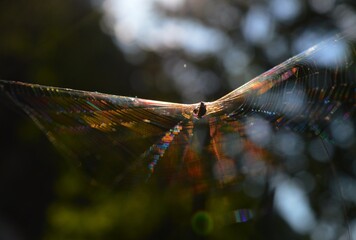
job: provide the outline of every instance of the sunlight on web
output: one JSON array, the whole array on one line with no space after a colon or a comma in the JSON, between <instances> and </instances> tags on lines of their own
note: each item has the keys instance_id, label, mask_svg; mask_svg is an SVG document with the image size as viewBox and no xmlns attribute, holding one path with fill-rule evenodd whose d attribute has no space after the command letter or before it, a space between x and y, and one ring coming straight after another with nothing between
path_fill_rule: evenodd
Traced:
<instances>
[{"instance_id":1,"label":"sunlight on web","mask_svg":"<svg viewBox=\"0 0 356 240\"><path fill-rule=\"evenodd\" d=\"M297 234L309 235L317 239L322 236L321 229L327 227L331 233L334 224L339 236L345 227L350 231L348 209L352 209L351 204L356 203L355 181L352 176L355 166L354 160L355 132L355 55L353 42L347 41L347 35L336 35L335 37L312 47L304 52L289 59L215 101L184 104L120 96L0 80L0 92L3 97L13 102L32 118L53 144L68 157L79 161L84 171L97 183L119 186L123 189L141 184L156 184L159 189L172 188L183 194L197 196L216 194L226 206L215 206L219 210L230 212L230 220L240 224L268 216L272 210L263 201L273 195L273 206L282 220ZM185 74L186 70L198 73L191 65L178 61L175 65L182 89L199 90L198 86L190 85ZM213 222L211 212L202 215L193 221L197 231L210 233L210 229L199 228L199 221ZM321 59L330 58L324 52L334 47L337 53L327 65ZM212 73L206 72L200 79L211 78L211 83L217 80ZM349 172L337 173L340 167L346 168ZM234 205L229 205L229 199L233 199Z\"/></svg>"}]
</instances>

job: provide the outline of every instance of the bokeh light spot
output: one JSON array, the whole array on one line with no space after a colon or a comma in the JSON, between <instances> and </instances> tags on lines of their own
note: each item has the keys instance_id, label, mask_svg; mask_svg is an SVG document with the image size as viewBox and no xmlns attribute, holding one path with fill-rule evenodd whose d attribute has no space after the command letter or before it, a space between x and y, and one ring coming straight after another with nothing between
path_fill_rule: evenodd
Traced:
<instances>
[{"instance_id":1,"label":"bokeh light spot","mask_svg":"<svg viewBox=\"0 0 356 240\"><path fill-rule=\"evenodd\" d=\"M200 211L196 213L195 213L192 218L191 221L192 228L195 233L199 235L207 235L211 233L213 229L213 220L211 216L208 212L204 211Z\"/></svg>"}]
</instances>

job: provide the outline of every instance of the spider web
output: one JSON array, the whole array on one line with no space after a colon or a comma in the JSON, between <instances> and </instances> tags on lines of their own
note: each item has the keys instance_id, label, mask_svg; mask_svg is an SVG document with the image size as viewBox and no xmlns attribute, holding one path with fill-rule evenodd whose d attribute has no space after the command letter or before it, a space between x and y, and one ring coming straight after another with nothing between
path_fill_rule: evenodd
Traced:
<instances>
[{"instance_id":1,"label":"spider web","mask_svg":"<svg viewBox=\"0 0 356 240\"><path fill-rule=\"evenodd\" d=\"M198 194L221 189L245 194L252 198L261 197L270 188L276 190L276 197L283 187L277 180L282 179L295 185L295 176L302 172L316 174L322 174L318 168L320 161L331 161L336 153L344 150L348 154L354 145L355 93L355 51L352 39L345 35L338 35L309 49L266 72L216 101L206 103L207 113L202 119L196 119L192 111L200 104L182 104L156 101L68 89L0 80L0 89L2 94L22 108L36 123L58 149L70 158L75 159L90 176L102 183L112 185L120 184L125 186L150 181L157 183L161 186L178 186ZM342 195L343 189L348 184L342 184L338 191L315 188L309 191L330 194L332 199L336 194ZM329 149L325 157L325 149L318 147L318 138L326 139ZM328 184L332 187L336 182L354 178L350 172L350 176L334 176L335 181ZM338 198L350 203L356 202L355 195L347 194ZM301 191L307 191L307 186L294 188ZM300 177L301 184L308 185L308 181ZM335 219L341 229L343 220ZM240 217L243 212L237 211L235 215ZM283 204L279 210L283 216ZM252 215L248 210L244 210L248 216ZM319 221L331 221L328 217ZM351 162L340 167L351 166ZM295 229L301 233L306 229ZM351 209L345 208L344 214Z\"/></svg>"}]
</instances>

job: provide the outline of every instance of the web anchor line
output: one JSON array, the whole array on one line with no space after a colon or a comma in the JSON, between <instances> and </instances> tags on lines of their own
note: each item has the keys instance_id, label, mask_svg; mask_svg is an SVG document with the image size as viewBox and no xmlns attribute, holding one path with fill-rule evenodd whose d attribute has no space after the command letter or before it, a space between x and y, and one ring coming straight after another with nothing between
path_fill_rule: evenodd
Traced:
<instances>
[{"instance_id":1,"label":"web anchor line","mask_svg":"<svg viewBox=\"0 0 356 240\"><path fill-rule=\"evenodd\" d=\"M344 222L345 220L348 234L348 239L350 240L352 239L352 235L350 229L350 225L348 221L347 209L346 208L345 202L345 198L342 191L340 182L338 178L338 174L337 173L336 168L332 160L330 162L330 166L332 173L336 179L337 188L340 196L342 207L344 218ZM331 159L331 156L326 146L324 141L319 134L319 138L321 139L323 147L329 158Z\"/></svg>"}]
</instances>

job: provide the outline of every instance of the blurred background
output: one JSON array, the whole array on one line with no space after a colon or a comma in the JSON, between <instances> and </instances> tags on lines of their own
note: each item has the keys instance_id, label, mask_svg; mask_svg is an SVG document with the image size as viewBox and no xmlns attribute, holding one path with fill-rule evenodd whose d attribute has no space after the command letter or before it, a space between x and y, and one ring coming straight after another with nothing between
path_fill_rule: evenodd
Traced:
<instances>
[{"instance_id":1,"label":"blurred background","mask_svg":"<svg viewBox=\"0 0 356 240\"><path fill-rule=\"evenodd\" d=\"M223 95L290 57L304 50L328 36L345 31L356 24L356 3L352 0L257 0L253 1L171 0L46 0L1 0L0 5L0 78L47 85L167 101L190 103L213 100ZM334 222L314 222L319 216L311 216L308 209L296 221L303 222L305 216L310 226L294 224L289 220L277 215L267 220L262 217L245 223L237 223L231 216L231 222L219 220L219 216L232 204L230 199L215 197L208 203L210 212L191 213L194 200L188 195L176 195L174 189L163 191L141 187L120 191L95 185L82 175L77 166L61 156L29 118L11 106L1 103L0 116L0 239L150 239L197 238L220 239L228 238L251 239L333 239L347 236L341 204L335 200L312 208L329 208L329 218L334 218ZM284 191L296 191L295 198L287 201L305 201L294 182L287 182ZM258 206L265 208L273 204L273 196L258 194ZM330 179L334 176L328 164L321 164L316 171L323 171ZM354 183L344 179L349 191L356 192ZM246 199L236 196L234 204L242 206ZM324 197L310 190L310 198L319 199ZM349 220L356 212L348 212ZM306 178L318 176L310 173ZM356 203L353 194L351 204Z\"/></svg>"}]
</instances>

